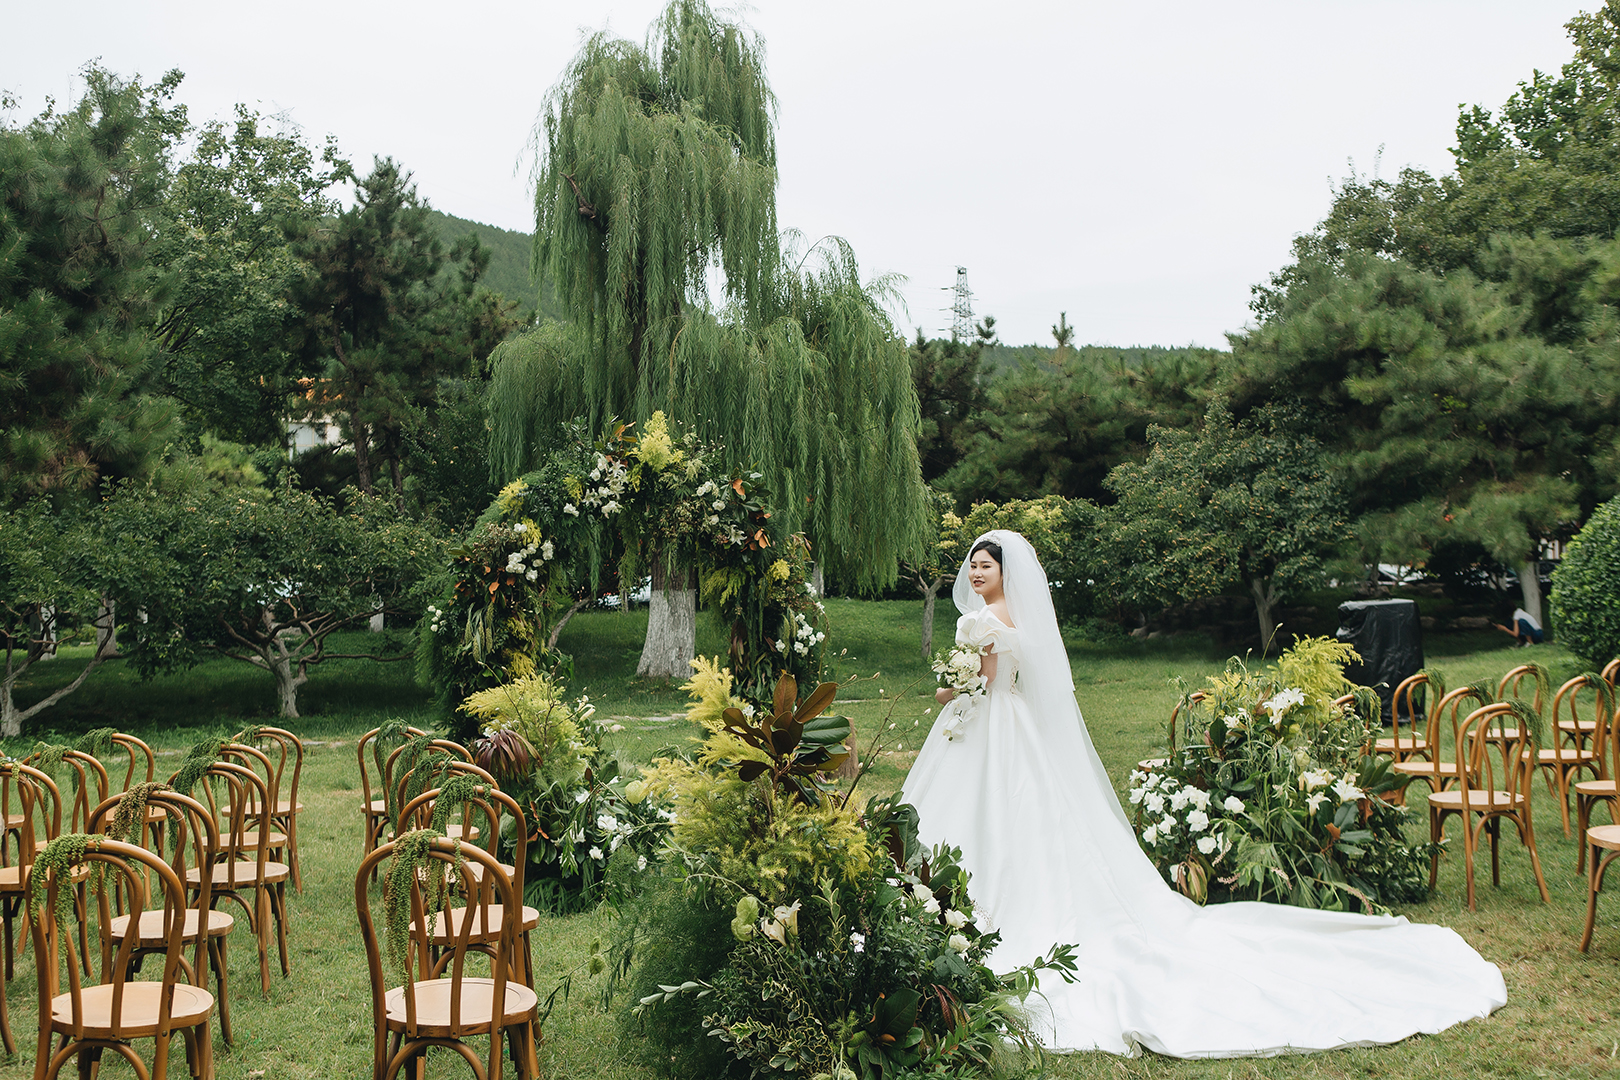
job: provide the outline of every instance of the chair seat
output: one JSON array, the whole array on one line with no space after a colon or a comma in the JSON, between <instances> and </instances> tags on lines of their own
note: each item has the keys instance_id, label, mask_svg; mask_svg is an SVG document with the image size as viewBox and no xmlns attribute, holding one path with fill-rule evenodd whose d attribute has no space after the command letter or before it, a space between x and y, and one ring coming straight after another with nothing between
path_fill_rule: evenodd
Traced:
<instances>
[{"instance_id":1,"label":"chair seat","mask_svg":"<svg viewBox=\"0 0 1620 1080\"><path fill-rule=\"evenodd\" d=\"M447 837L454 839L476 840L480 834L480 830L476 825L464 830L464 826L460 823L454 822L446 822L444 832Z\"/></svg>"},{"instance_id":2,"label":"chair seat","mask_svg":"<svg viewBox=\"0 0 1620 1080\"><path fill-rule=\"evenodd\" d=\"M433 943L438 946L449 946L452 937L459 935L466 920L466 912L477 909L463 907L451 909L448 913L450 926L446 932L446 913L442 911L434 914L432 926ZM484 927L475 922L474 935L480 937L494 937L499 935L504 925L504 905L489 905L488 926ZM524 905L519 930L525 932L538 927L539 913L535 908Z\"/></svg>"},{"instance_id":3,"label":"chair seat","mask_svg":"<svg viewBox=\"0 0 1620 1080\"><path fill-rule=\"evenodd\" d=\"M305 809L305 805L299 801L294 808L289 800L279 800L276 805L275 816L284 816L290 813L300 812ZM247 803L246 810L248 816L257 816L259 807L257 800L251 800ZM228 817L232 812L231 806L225 806L220 813Z\"/></svg>"},{"instance_id":4,"label":"chair seat","mask_svg":"<svg viewBox=\"0 0 1620 1080\"><path fill-rule=\"evenodd\" d=\"M1454 761L1441 761L1437 762L1419 761L1396 762L1392 766L1393 770L1404 775L1417 776L1437 776L1453 778L1457 776L1457 766Z\"/></svg>"},{"instance_id":5,"label":"chair seat","mask_svg":"<svg viewBox=\"0 0 1620 1080\"><path fill-rule=\"evenodd\" d=\"M464 864L468 879L476 883L481 882L484 869L482 864L468 860ZM512 864L499 863L500 870L510 879L515 878L515 868Z\"/></svg>"},{"instance_id":6,"label":"chair seat","mask_svg":"<svg viewBox=\"0 0 1620 1080\"><path fill-rule=\"evenodd\" d=\"M141 947L163 947L166 943L167 937L163 929L163 912L159 910L142 912L139 927ZM207 931L209 937L221 937L229 934L234 926L234 918L226 912L212 910L208 912ZM187 909L181 934L185 940L195 940L198 933L199 913L196 909ZM109 923L109 935L116 941L122 941L126 935L130 916L122 915L111 919Z\"/></svg>"},{"instance_id":7,"label":"chair seat","mask_svg":"<svg viewBox=\"0 0 1620 1080\"><path fill-rule=\"evenodd\" d=\"M1168 759L1162 758L1155 758L1151 759L1144 759L1138 762L1138 768L1145 772L1149 772L1166 767L1169 763Z\"/></svg>"},{"instance_id":8,"label":"chair seat","mask_svg":"<svg viewBox=\"0 0 1620 1080\"><path fill-rule=\"evenodd\" d=\"M266 838L266 846L271 849L277 849L287 846L288 840L285 834L274 831L269 831ZM258 851L258 835L256 831L250 831L239 846L245 851Z\"/></svg>"},{"instance_id":9,"label":"chair seat","mask_svg":"<svg viewBox=\"0 0 1620 1080\"><path fill-rule=\"evenodd\" d=\"M1375 752L1382 753L1414 753L1426 751L1427 747L1425 739L1419 736L1397 738L1392 736L1380 738L1375 741Z\"/></svg>"},{"instance_id":10,"label":"chair seat","mask_svg":"<svg viewBox=\"0 0 1620 1080\"><path fill-rule=\"evenodd\" d=\"M1464 794L1468 797L1466 809L1476 811L1508 809L1526 803L1524 796L1516 796L1502 790L1471 790L1465 793L1457 789L1433 793L1429 797L1430 804L1446 809L1464 809Z\"/></svg>"},{"instance_id":11,"label":"chair seat","mask_svg":"<svg viewBox=\"0 0 1620 1080\"><path fill-rule=\"evenodd\" d=\"M412 983L416 1010L417 1034L430 1037L452 1037L451 990L454 980L446 978ZM491 1027L495 980L485 977L464 977L461 981L460 1029L462 1034L487 1033ZM537 993L514 978L506 983L502 1017L506 1024L519 1023L533 1015L538 1003ZM405 987L394 987L385 994L386 1023L390 1030L404 1030L407 1022L406 1012Z\"/></svg>"},{"instance_id":12,"label":"chair seat","mask_svg":"<svg viewBox=\"0 0 1620 1080\"><path fill-rule=\"evenodd\" d=\"M237 887L250 887L254 884L257 865L255 861L237 860L235 870ZM287 864L276 862L266 862L264 881L271 884L287 880L291 870ZM211 881L214 888L229 887L230 877L232 871L231 864L223 861L212 865ZM185 875L188 886L200 885L201 877L198 868L190 868Z\"/></svg>"},{"instance_id":13,"label":"chair seat","mask_svg":"<svg viewBox=\"0 0 1620 1080\"><path fill-rule=\"evenodd\" d=\"M1540 765L1559 765L1569 767L1590 764L1596 761L1596 753L1589 751L1564 747L1555 749L1552 748L1537 750L1536 759Z\"/></svg>"},{"instance_id":14,"label":"chair seat","mask_svg":"<svg viewBox=\"0 0 1620 1080\"><path fill-rule=\"evenodd\" d=\"M1620 850L1620 825L1610 824L1590 827L1587 831L1587 841L1589 845L1614 850Z\"/></svg>"},{"instance_id":15,"label":"chair seat","mask_svg":"<svg viewBox=\"0 0 1620 1080\"><path fill-rule=\"evenodd\" d=\"M1596 720L1580 721L1559 720L1555 726L1558 731L1571 733L1590 734L1596 731Z\"/></svg>"},{"instance_id":16,"label":"chair seat","mask_svg":"<svg viewBox=\"0 0 1620 1080\"><path fill-rule=\"evenodd\" d=\"M1575 783L1572 788L1578 796L1599 798L1620 796L1620 790L1614 780L1586 780Z\"/></svg>"},{"instance_id":17,"label":"chair seat","mask_svg":"<svg viewBox=\"0 0 1620 1080\"><path fill-rule=\"evenodd\" d=\"M125 983L120 1022L115 1029L112 1023L113 985L105 984L84 987L81 993L84 1036L89 1038L122 1039L149 1037L156 1034L161 1001L162 982L129 981ZM194 1026L207 1020L214 1008L215 998L207 991L182 982L174 985L171 1027L176 1029ZM72 993L54 996L51 1003L51 1028L58 1032L72 1032Z\"/></svg>"},{"instance_id":18,"label":"chair seat","mask_svg":"<svg viewBox=\"0 0 1620 1080\"><path fill-rule=\"evenodd\" d=\"M381 816L386 815L387 811L387 804L385 799L377 798L361 804L363 809L369 814Z\"/></svg>"},{"instance_id":19,"label":"chair seat","mask_svg":"<svg viewBox=\"0 0 1620 1080\"><path fill-rule=\"evenodd\" d=\"M0 868L0 893L22 891L22 882L26 877L27 867L8 866ZM69 877L75 884L88 880L90 868L83 864L73 867Z\"/></svg>"}]
</instances>

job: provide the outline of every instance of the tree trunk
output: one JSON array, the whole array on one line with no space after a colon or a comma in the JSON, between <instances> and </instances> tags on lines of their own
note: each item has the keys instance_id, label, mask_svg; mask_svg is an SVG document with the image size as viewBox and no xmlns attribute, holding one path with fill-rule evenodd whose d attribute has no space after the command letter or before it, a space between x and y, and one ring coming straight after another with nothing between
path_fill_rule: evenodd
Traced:
<instances>
[{"instance_id":1,"label":"tree trunk","mask_svg":"<svg viewBox=\"0 0 1620 1080\"><path fill-rule=\"evenodd\" d=\"M1533 559L1516 567L1522 593L1522 606L1538 626L1545 626L1542 609L1542 596L1539 578L1539 560Z\"/></svg>"},{"instance_id":2,"label":"tree trunk","mask_svg":"<svg viewBox=\"0 0 1620 1080\"><path fill-rule=\"evenodd\" d=\"M96 652L111 658L118 656L118 644L116 630L116 610L114 601L104 595L100 599L94 623L96 630Z\"/></svg>"},{"instance_id":3,"label":"tree trunk","mask_svg":"<svg viewBox=\"0 0 1620 1080\"><path fill-rule=\"evenodd\" d=\"M1249 584L1255 601L1257 617L1261 634L1262 656L1270 654L1275 635L1278 628L1273 616L1273 610L1276 598L1275 590L1267 579L1256 577L1250 579Z\"/></svg>"},{"instance_id":4,"label":"tree trunk","mask_svg":"<svg viewBox=\"0 0 1620 1080\"><path fill-rule=\"evenodd\" d=\"M921 637L921 658L926 661L931 658L936 600L939 589L948 582L954 582L954 575L936 577L928 586L920 589L924 598Z\"/></svg>"},{"instance_id":5,"label":"tree trunk","mask_svg":"<svg viewBox=\"0 0 1620 1080\"><path fill-rule=\"evenodd\" d=\"M351 418L350 428L355 452L358 486L362 492L369 495L373 490L372 467L369 441L370 437L369 426Z\"/></svg>"},{"instance_id":6,"label":"tree trunk","mask_svg":"<svg viewBox=\"0 0 1620 1080\"><path fill-rule=\"evenodd\" d=\"M688 572L685 568L666 574L661 555L653 559L652 582L647 633L637 671L639 677L686 679L691 675L691 662L695 655L695 591L688 587Z\"/></svg>"},{"instance_id":7,"label":"tree trunk","mask_svg":"<svg viewBox=\"0 0 1620 1080\"><path fill-rule=\"evenodd\" d=\"M548 638L547 645L548 651L555 650L561 634L564 628L571 619L580 609L591 601L594 597L588 596L577 601L561 616L553 627Z\"/></svg>"},{"instance_id":8,"label":"tree trunk","mask_svg":"<svg viewBox=\"0 0 1620 1080\"><path fill-rule=\"evenodd\" d=\"M265 665L275 677L279 706L279 717L289 719L300 718L297 706L297 691L307 680L307 671L301 664L295 673L292 659L285 651L266 648L260 653Z\"/></svg>"}]
</instances>

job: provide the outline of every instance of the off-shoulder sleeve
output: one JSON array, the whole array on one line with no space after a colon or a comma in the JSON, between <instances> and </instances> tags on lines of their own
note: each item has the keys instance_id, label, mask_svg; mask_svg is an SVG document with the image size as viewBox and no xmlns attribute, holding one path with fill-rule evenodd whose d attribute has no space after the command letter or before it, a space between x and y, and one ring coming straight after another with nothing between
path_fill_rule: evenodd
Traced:
<instances>
[{"instance_id":1,"label":"off-shoulder sleeve","mask_svg":"<svg viewBox=\"0 0 1620 1080\"><path fill-rule=\"evenodd\" d=\"M1005 626L985 608L977 612L960 617L957 624L957 645L972 646L982 652L987 646L993 645L997 653L1011 652L1016 648L1017 634L1016 629Z\"/></svg>"}]
</instances>

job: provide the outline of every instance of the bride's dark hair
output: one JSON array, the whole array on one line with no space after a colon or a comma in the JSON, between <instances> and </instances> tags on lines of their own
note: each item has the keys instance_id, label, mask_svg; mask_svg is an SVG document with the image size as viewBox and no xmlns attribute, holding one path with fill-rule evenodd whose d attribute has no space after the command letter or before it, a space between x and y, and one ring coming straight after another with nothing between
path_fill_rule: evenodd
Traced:
<instances>
[{"instance_id":1,"label":"bride's dark hair","mask_svg":"<svg viewBox=\"0 0 1620 1080\"><path fill-rule=\"evenodd\" d=\"M1004 559L1001 545L990 539L986 538L978 541L969 552L969 559L980 550L985 551L997 562L998 567L1004 565Z\"/></svg>"}]
</instances>

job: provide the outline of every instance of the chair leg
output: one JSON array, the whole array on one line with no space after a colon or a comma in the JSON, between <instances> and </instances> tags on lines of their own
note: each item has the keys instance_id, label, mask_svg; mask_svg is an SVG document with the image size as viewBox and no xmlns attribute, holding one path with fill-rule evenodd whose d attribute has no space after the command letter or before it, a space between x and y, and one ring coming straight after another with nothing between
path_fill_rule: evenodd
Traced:
<instances>
[{"instance_id":1,"label":"chair leg","mask_svg":"<svg viewBox=\"0 0 1620 1080\"><path fill-rule=\"evenodd\" d=\"M1585 838L1589 825L1591 805L1588 797L1578 794L1576 798L1577 810L1577 834L1581 839L1581 843L1577 845L1578 853L1577 873L1584 875L1586 867L1586 854L1588 845Z\"/></svg>"},{"instance_id":2,"label":"chair leg","mask_svg":"<svg viewBox=\"0 0 1620 1080\"><path fill-rule=\"evenodd\" d=\"M271 905L274 914L281 970L284 977L290 976L286 920L286 900L284 883L279 883L274 886L271 898Z\"/></svg>"},{"instance_id":3,"label":"chair leg","mask_svg":"<svg viewBox=\"0 0 1620 1080\"><path fill-rule=\"evenodd\" d=\"M3 1042L6 1055L14 1057L17 1052L16 1042L9 1021L9 1012L4 983L0 981L0 1042Z\"/></svg>"},{"instance_id":4,"label":"chair leg","mask_svg":"<svg viewBox=\"0 0 1620 1080\"><path fill-rule=\"evenodd\" d=\"M1430 819L1431 829L1431 842L1433 846L1431 854L1431 869L1429 887L1431 892L1436 888L1438 873L1438 864L1440 853L1439 845L1443 837L1443 813L1437 811L1431 807Z\"/></svg>"},{"instance_id":5,"label":"chair leg","mask_svg":"<svg viewBox=\"0 0 1620 1080\"><path fill-rule=\"evenodd\" d=\"M1493 887L1500 888L1499 855L1500 825L1501 821L1500 817L1489 817L1486 822L1491 848L1491 858L1492 880Z\"/></svg>"},{"instance_id":6,"label":"chair leg","mask_svg":"<svg viewBox=\"0 0 1620 1080\"><path fill-rule=\"evenodd\" d=\"M250 928L255 932L261 975L261 987L263 995L268 997L270 984L269 975L268 940L270 913L270 903L267 889L261 888L256 889L255 916L251 921L254 925Z\"/></svg>"},{"instance_id":7,"label":"chair leg","mask_svg":"<svg viewBox=\"0 0 1620 1080\"><path fill-rule=\"evenodd\" d=\"M1463 823L1463 828L1467 906L1470 911L1476 911L1474 863L1477 846L1477 832L1470 813L1465 810L1460 816Z\"/></svg>"},{"instance_id":8,"label":"chair leg","mask_svg":"<svg viewBox=\"0 0 1620 1080\"><path fill-rule=\"evenodd\" d=\"M1602 886L1602 881L1609 864L1620 852L1614 852L1600 857L1600 850L1593 844L1591 850L1591 869L1588 879L1588 902L1585 924L1579 950L1583 953L1588 951L1593 935L1595 921L1597 898Z\"/></svg>"},{"instance_id":9,"label":"chair leg","mask_svg":"<svg viewBox=\"0 0 1620 1080\"><path fill-rule=\"evenodd\" d=\"M285 833L288 839L287 854L295 889L301 895L303 891L303 887L297 837L297 825L298 815L295 808L286 817Z\"/></svg>"},{"instance_id":10,"label":"chair leg","mask_svg":"<svg viewBox=\"0 0 1620 1080\"><path fill-rule=\"evenodd\" d=\"M1533 822L1526 806L1526 811L1518 820L1522 820L1520 831L1528 849L1534 873L1543 903L1551 903L1550 894L1546 886L1534 838Z\"/></svg>"},{"instance_id":11,"label":"chair leg","mask_svg":"<svg viewBox=\"0 0 1620 1080\"><path fill-rule=\"evenodd\" d=\"M218 998L221 1033L223 1040L228 1047L233 1045L231 1028L226 955L227 940L225 936L208 939L209 962L214 972Z\"/></svg>"}]
</instances>

